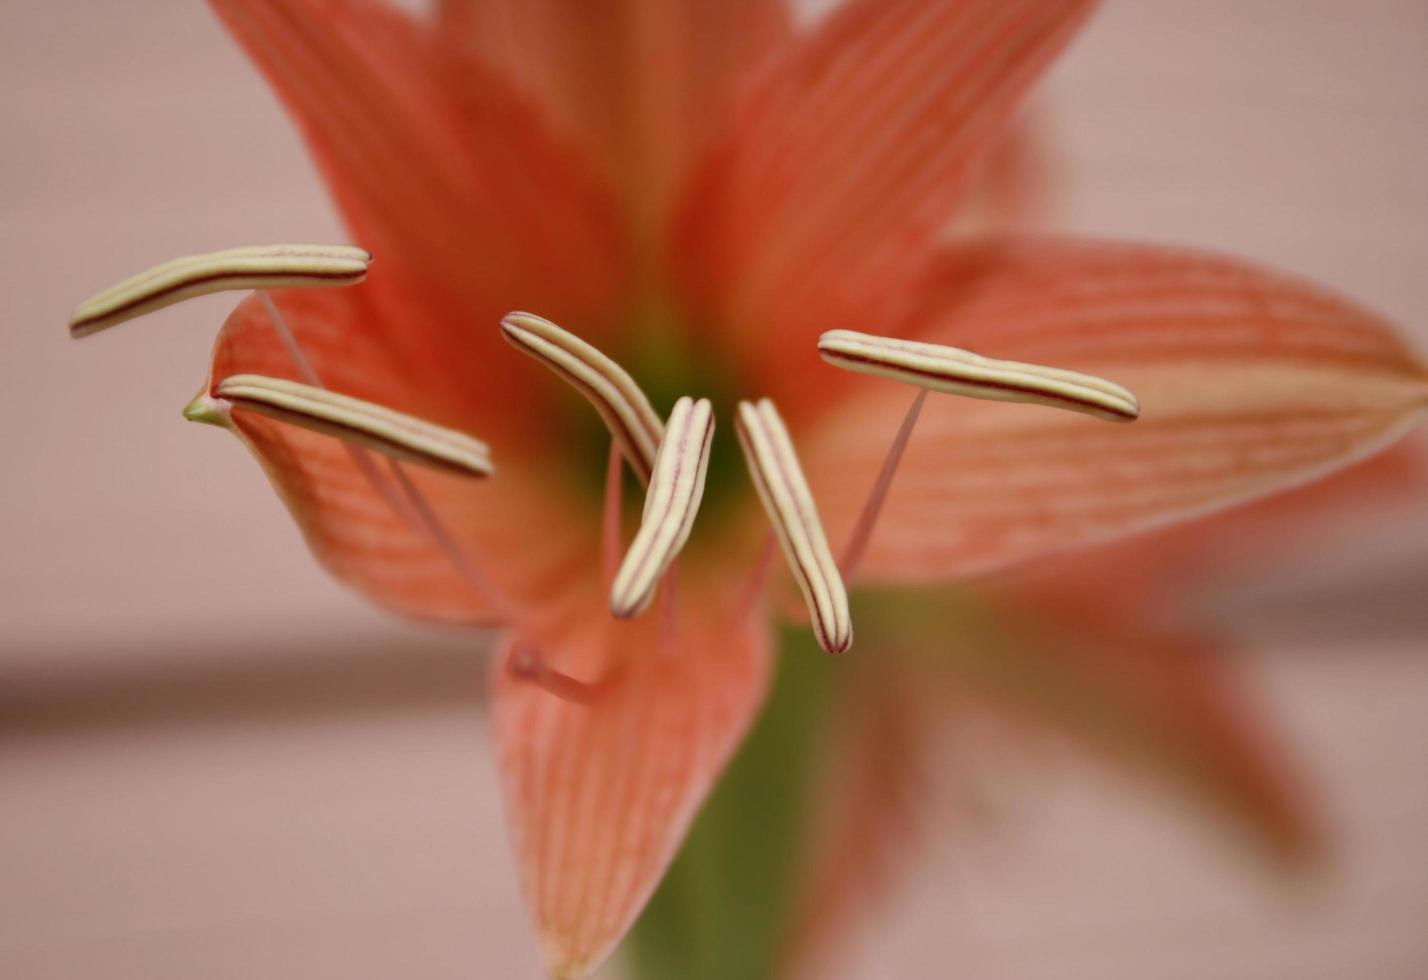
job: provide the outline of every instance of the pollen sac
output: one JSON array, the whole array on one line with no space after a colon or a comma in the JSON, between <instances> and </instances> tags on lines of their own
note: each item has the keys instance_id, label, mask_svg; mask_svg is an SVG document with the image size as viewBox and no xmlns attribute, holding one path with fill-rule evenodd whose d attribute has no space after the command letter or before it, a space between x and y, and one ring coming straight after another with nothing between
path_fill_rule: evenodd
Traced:
<instances>
[{"instance_id":1,"label":"pollen sac","mask_svg":"<svg viewBox=\"0 0 1428 980\"><path fill-rule=\"evenodd\" d=\"M244 373L223 379L213 390L213 396L232 405L368 448L393 458L467 476L486 477L494 471L488 447L472 436L365 401L292 381Z\"/></svg>"},{"instance_id":2,"label":"pollen sac","mask_svg":"<svg viewBox=\"0 0 1428 980\"><path fill-rule=\"evenodd\" d=\"M757 403L740 402L736 417L736 428L753 483L774 528L791 569L809 609L817 641L829 653L844 653L851 645L853 635L846 589L828 544L812 495L786 428L773 403L766 398Z\"/></svg>"},{"instance_id":3,"label":"pollen sac","mask_svg":"<svg viewBox=\"0 0 1428 980\"><path fill-rule=\"evenodd\" d=\"M936 391L984 399L1033 403L1078 412L1112 421L1129 422L1139 417L1139 402L1128 389L1094 376L1043 366L988 358L953 347L877 336L845 330L824 332L819 341L819 351L825 361L843 369L887 378Z\"/></svg>"},{"instance_id":4,"label":"pollen sac","mask_svg":"<svg viewBox=\"0 0 1428 980\"><path fill-rule=\"evenodd\" d=\"M640 527L612 582L610 609L614 616L626 619L647 609L654 596L658 583L688 539L703 494L714 428L712 405L709 400L678 399L670 415L655 458Z\"/></svg>"},{"instance_id":5,"label":"pollen sac","mask_svg":"<svg viewBox=\"0 0 1428 980\"><path fill-rule=\"evenodd\" d=\"M538 360L579 391L594 406L642 483L649 483L665 428L642 390L626 371L599 350L568 331L545 319L528 313L514 312L502 319L503 336L514 346Z\"/></svg>"},{"instance_id":6,"label":"pollen sac","mask_svg":"<svg viewBox=\"0 0 1428 980\"><path fill-rule=\"evenodd\" d=\"M236 248L175 259L150 269L101 292L79 305L71 316L69 326L72 337L82 337L189 298L227 290L299 287L336 287L353 285L364 280L372 257L364 249L342 245L284 244Z\"/></svg>"}]
</instances>

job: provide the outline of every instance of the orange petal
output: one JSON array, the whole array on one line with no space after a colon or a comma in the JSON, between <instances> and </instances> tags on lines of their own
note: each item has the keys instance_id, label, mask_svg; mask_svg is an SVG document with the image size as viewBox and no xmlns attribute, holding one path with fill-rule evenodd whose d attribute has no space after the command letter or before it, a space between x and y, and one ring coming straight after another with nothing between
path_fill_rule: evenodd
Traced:
<instances>
[{"instance_id":1,"label":"orange petal","mask_svg":"<svg viewBox=\"0 0 1428 980\"><path fill-rule=\"evenodd\" d=\"M390 310L405 309L414 328L385 338L409 366L460 371L471 386L502 388L502 366L489 355L502 346L494 327L506 309L536 307L596 337L623 282L625 253L615 203L570 154L554 145L537 114L505 83L469 56L444 43L437 31L389 6L365 0L213 0L213 6L266 75L298 123L357 241L375 255L371 293Z\"/></svg>"},{"instance_id":2,"label":"orange petal","mask_svg":"<svg viewBox=\"0 0 1428 980\"><path fill-rule=\"evenodd\" d=\"M1374 453L1415 424L1428 400L1428 373L1384 321L1310 284L1229 260L1181 250L1071 242L1030 242L948 250L905 334L1002 356L1096 374L1126 386L1141 399L1142 418L1129 426L1112 426L1030 406L1007 406L948 397L928 399L862 566L868 578L916 581L970 573L1195 517L1307 482ZM909 397L900 385L845 384L837 410L803 440L810 478L835 542L851 528Z\"/></svg>"},{"instance_id":3,"label":"orange petal","mask_svg":"<svg viewBox=\"0 0 1428 980\"><path fill-rule=\"evenodd\" d=\"M748 618L735 598L684 580L672 631L665 615L618 622L607 614L600 582L592 579L564 622L543 624L512 639L537 651L556 669L595 687L595 696L578 703L562 699L502 668L495 682L494 726L508 809L526 895L538 928L548 969L557 978L585 977L609 954L643 907L673 857L696 812L746 730L766 690L770 642L763 623Z\"/></svg>"},{"instance_id":4,"label":"orange petal","mask_svg":"<svg viewBox=\"0 0 1428 980\"><path fill-rule=\"evenodd\" d=\"M524 441L507 438L492 446L499 470L490 480L474 481L413 466L407 471L473 568L465 571L419 521L394 507L388 498L398 483L383 457L367 456L387 485L388 493L374 485L345 442L235 407L231 415L234 428L258 458L318 559L333 575L380 604L404 614L453 622L491 622L545 603L552 583L568 576L572 565L594 561L596 517L567 498ZM466 390L442 386L439 375L423 383L400 372L381 341L383 324L373 319L356 292L302 291L276 292L272 297L325 387L464 431L481 433L485 415L465 401ZM303 379L260 301L252 296L238 306L223 327L214 352L210 391L225 377L248 373ZM484 582L514 607L501 610Z\"/></svg>"},{"instance_id":5,"label":"orange petal","mask_svg":"<svg viewBox=\"0 0 1428 980\"><path fill-rule=\"evenodd\" d=\"M438 6L439 23L453 41L464 43L543 106L563 132L574 134L591 157L601 162L612 181L623 184L636 207L656 217L690 156L709 137L711 127L723 117L741 74L789 37L789 14L782 0L442 0Z\"/></svg>"},{"instance_id":6,"label":"orange petal","mask_svg":"<svg viewBox=\"0 0 1428 980\"><path fill-rule=\"evenodd\" d=\"M675 239L696 303L724 311L748 343L758 342L758 363L776 384L777 366L823 330L839 327L878 331L905 296L907 283L1003 133L1024 93L1082 23L1093 4L1085 0L867 0L843 5L810 37L759 77L736 109L732 129L702 165L683 202Z\"/></svg>"}]
</instances>

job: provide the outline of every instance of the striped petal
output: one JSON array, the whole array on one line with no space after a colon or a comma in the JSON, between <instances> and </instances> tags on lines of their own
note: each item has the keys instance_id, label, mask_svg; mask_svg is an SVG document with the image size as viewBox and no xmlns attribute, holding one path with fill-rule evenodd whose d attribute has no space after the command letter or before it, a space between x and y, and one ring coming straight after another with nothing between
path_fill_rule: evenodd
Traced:
<instances>
[{"instance_id":1,"label":"striped petal","mask_svg":"<svg viewBox=\"0 0 1428 980\"><path fill-rule=\"evenodd\" d=\"M501 468L490 480L472 480L422 467L396 471L381 456L366 456L332 436L239 407L226 420L257 457L317 557L334 576L380 604L406 615L462 623L500 621L550 605L561 584L595 552L594 521L575 501L566 497L525 440L509 439L492 447ZM483 432L483 415L465 402L464 389L446 389L437 373L429 383L414 383L392 363L378 337L381 329L357 291L345 292L277 291L272 298L326 389L433 423L439 428L417 427L424 440L446 429ZM237 307L219 334L207 391L210 398L231 397L244 376L261 375L293 383L301 374L258 297L250 297ZM482 454L465 444L463 457L478 462ZM421 493L417 500L406 490L407 481Z\"/></svg>"},{"instance_id":2,"label":"striped petal","mask_svg":"<svg viewBox=\"0 0 1428 980\"><path fill-rule=\"evenodd\" d=\"M1143 413L1134 426L1107 426L1063 412L934 396L927 401L861 568L869 578L915 580L966 574L1187 519L1307 482L1382 449L1415 423L1428 403L1428 373L1388 324L1358 307L1306 283L1229 260L1181 250L1071 242L1027 242L949 250L906 325L909 336L1115 378L1139 396ZM905 389L886 381L871 379L837 389L846 396L837 410L801 439L808 473L835 542L851 529L905 406Z\"/></svg>"},{"instance_id":3,"label":"striped petal","mask_svg":"<svg viewBox=\"0 0 1428 980\"><path fill-rule=\"evenodd\" d=\"M739 105L730 131L709 155L687 192L674 235L695 304L720 311L751 350L750 367L776 396L784 391L778 367L830 326L883 330L905 299L909 282L985 160L995 151L1024 93L1076 31L1093 4L1083 0L862 0L843 5L810 37L761 75Z\"/></svg>"},{"instance_id":4,"label":"striped petal","mask_svg":"<svg viewBox=\"0 0 1428 980\"><path fill-rule=\"evenodd\" d=\"M465 44L542 106L562 133L572 134L613 181L623 186L634 211L652 218L663 212L669 190L722 118L744 74L790 37L790 14L783 0L439 0L438 23L454 43Z\"/></svg>"},{"instance_id":5,"label":"striped petal","mask_svg":"<svg viewBox=\"0 0 1428 980\"><path fill-rule=\"evenodd\" d=\"M732 591L722 595L693 579L683 583L675 616L617 620L608 615L601 583L594 582L558 626L514 637L512 643L536 647L560 672L598 686L598 696L582 701L565 700L498 663L493 721L508 813L526 895L538 929L548 970L556 978L587 977L607 956L644 906L674 855L697 810L747 728L766 691L770 639Z\"/></svg>"},{"instance_id":6,"label":"striped petal","mask_svg":"<svg viewBox=\"0 0 1428 980\"><path fill-rule=\"evenodd\" d=\"M502 348L493 326L507 310L535 306L592 337L611 325L605 316L623 286L626 248L621 237L617 204L606 189L548 135L538 113L490 70L450 45L425 22L374 0L212 0L212 5L265 74L295 118L354 236L378 258L365 288L392 322L406 321L383 338L393 358L414 371L451 373L492 406L516 408L523 393L495 352Z\"/></svg>"}]
</instances>

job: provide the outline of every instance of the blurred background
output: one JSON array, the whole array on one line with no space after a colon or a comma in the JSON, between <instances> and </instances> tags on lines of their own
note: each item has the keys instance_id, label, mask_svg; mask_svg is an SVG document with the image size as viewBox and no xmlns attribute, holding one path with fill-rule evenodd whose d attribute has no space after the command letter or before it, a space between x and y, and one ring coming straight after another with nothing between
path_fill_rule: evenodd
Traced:
<instances>
[{"instance_id":1,"label":"blurred background","mask_svg":"<svg viewBox=\"0 0 1428 980\"><path fill-rule=\"evenodd\" d=\"M232 438L181 421L178 411L202 382L211 340L233 297L197 300L80 345L66 338L67 312L93 290L167 257L240 243L344 237L277 102L204 6L191 0L3 0L0 4L0 504L0 976L17 980L93 977L536 977L535 953L507 849L481 708L482 660L477 638L421 630L383 618L321 574L258 470ZM1088 768L1030 765L1016 782L1010 822L970 840L949 829L847 964L854 978L1420 977L1428 974L1428 763L1428 519L1383 528L1366 517L1357 531L1308 548L1293 573L1220 583L1216 613L1250 641L1244 667L1325 800L1339 843L1336 863L1314 888L1279 890L1125 783ZM1043 86L1039 103L1064 172L1059 227L1095 235L1212 246L1305 274L1353 295L1428 339L1428 6L1420 0L1112 0Z\"/></svg>"}]
</instances>

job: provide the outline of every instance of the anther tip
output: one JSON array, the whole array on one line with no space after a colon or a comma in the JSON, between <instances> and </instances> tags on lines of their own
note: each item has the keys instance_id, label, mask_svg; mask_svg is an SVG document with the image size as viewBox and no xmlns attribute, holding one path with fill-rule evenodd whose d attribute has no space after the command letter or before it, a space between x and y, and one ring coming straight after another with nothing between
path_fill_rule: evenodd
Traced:
<instances>
[{"instance_id":1,"label":"anther tip","mask_svg":"<svg viewBox=\"0 0 1428 980\"><path fill-rule=\"evenodd\" d=\"M230 425L229 404L213 397L205 390L198 393L184 408L182 413L185 420L226 428Z\"/></svg>"},{"instance_id":2,"label":"anther tip","mask_svg":"<svg viewBox=\"0 0 1428 980\"><path fill-rule=\"evenodd\" d=\"M512 311L504 316L499 323L506 333L528 331L528 330L550 322L532 313L521 311Z\"/></svg>"},{"instance_id":3,"label":"anther tip","mask_svg":"<svg viewBox=\"0 0 1428 980\"><path fill-rule=\"evenodd\" d=\"M634 619L647 610L651 602L652 596L648 595L632 597L623 595L617 596L612 595L609 604L609 611L614 618L622 620Z\"/></svg>"}]
</instances>

